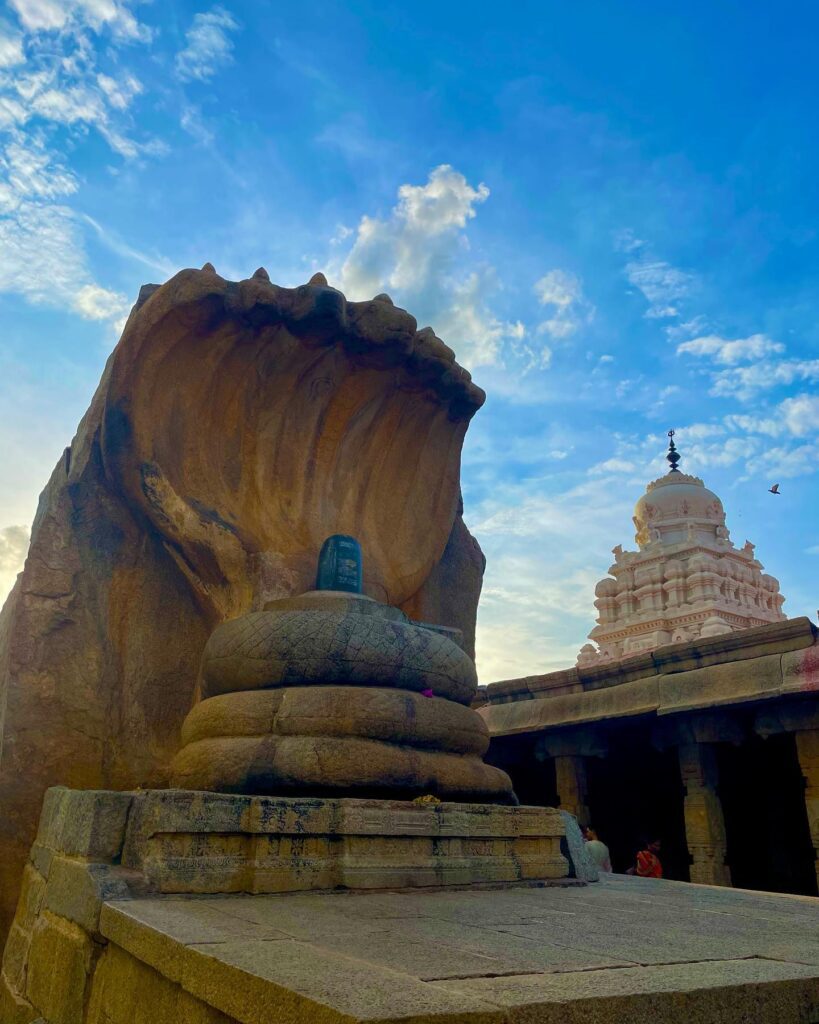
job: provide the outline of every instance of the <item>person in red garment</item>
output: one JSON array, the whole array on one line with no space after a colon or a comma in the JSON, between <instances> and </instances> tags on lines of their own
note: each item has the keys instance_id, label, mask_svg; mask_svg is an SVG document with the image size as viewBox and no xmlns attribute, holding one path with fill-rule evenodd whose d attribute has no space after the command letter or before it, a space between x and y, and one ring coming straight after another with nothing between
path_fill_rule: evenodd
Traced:
<instances>
[{"instance_id":1,"label":"person in red garment","mask_svg":"<svg viewBox=\"0 0 819 1024\"><path fill-rule=\"evenodd\" d=\"M627 873L641 877L659 878L663 877L662 865L659 856L661 848L661 842L658 838L642 842L636 857L636 862L634 866L628 869Z\"/></svg>"}]
</instances>

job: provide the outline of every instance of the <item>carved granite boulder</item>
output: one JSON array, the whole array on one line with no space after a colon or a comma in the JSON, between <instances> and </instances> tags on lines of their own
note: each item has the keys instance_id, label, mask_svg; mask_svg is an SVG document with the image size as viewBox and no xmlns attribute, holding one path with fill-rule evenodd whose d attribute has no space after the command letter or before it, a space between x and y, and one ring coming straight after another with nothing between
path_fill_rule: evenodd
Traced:
<instances>
[{"instance_id":1,"label":"carved granite boulder","mask_svg":"<svg viewBox=\"0 0 819 1024\"><path fill-rule=\"evenodd\" d=\"M473 662L456 641L461 634L443 635L435 628L411 622L401 611L359 594L317 590L294 598L270 602L266 609L225 622L210 636L202 658L201 702L193 708L182 727L183 746L172 765L171 782L181 789L252 794L409 798L431 795L444 800L515 803L508 774L481 761L490 740L484 721L470 705L476 693L477 679Z\"/></svg>"},{"instance_id":2,"label":"carved granite boulder","mask_svg":"<svg viewBox=\"0 0 819 1024\"><path fill-rule=\"evenodd\" d=\"M354 534L367 552L363 593L416 618L462 629L470 650L484 559L460 518L460 453L468 422L485 398L443 343L387 299L350 303L320 275L294 290L274 286L263 270L238 283L226 281L208 266L182 272L163 285L143 288L88 411L41 497L26 566L0 617L0 930L5 933L44 791L50 785L111 789L165 785L183 720L198 698L197 670L207 639L219 624L311 588L318 547L332 533ZM306 714L304 704L286 714Z\"/></svg>"}]
</instances>

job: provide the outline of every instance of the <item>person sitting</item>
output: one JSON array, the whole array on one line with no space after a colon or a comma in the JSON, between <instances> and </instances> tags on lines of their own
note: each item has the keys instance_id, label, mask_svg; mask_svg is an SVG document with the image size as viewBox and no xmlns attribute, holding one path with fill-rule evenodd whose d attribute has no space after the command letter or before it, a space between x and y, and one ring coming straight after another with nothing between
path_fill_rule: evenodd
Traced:
<instances>
[{"instance_id":1,"label":"person sitting","mask_svg":"<svg viewBox=\"0 0 819 1024\"><path fill-rule=\"evenodd\" d=\"M583 833L585 841L585 848L592 862L599 870L607 872L612 872L612 868L609 849L599 838L596 832L589 826L583 826Z\"/></svg>"},{"instance_id":2,"label":"person sitting","mask_svg":"<svg viewBox=\"0 0 819 1024\"><path fill-rule=\"evenodd\" d=\"M642 877L659 878L663 877L662 865L659 856L662 844L659 838L641 842L640 847L636 855L636 864L625 873Z\"/></svg>"}]
</instances>

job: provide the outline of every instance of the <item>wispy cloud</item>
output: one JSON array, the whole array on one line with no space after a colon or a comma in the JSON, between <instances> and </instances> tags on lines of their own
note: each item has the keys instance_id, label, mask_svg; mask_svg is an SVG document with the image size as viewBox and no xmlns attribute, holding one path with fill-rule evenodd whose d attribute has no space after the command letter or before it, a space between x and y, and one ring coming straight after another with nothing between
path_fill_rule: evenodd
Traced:
<instances>
[{"instance_id":1,"label":"wispy cloud","mask_svg":"<svg viewBox=\"0 0 819 1024\"><path fill-rule=\"evenodd\" d=\"M176 55L175 66L179 78L184 81L198 80L207 81L221 68L232 62L234 45L229 33L238 32L239 24L232 14L224 8L217 5L209 11L196 14L190 27L186 33L186 46Z\"/></svg>"},{"instance_id":2,"label":"wispy cloud","mask_svg":"<svg viewBox=\"0 0 819 1024\"><path fill-rule=\"evenodd\" d=\"M645 316L659 319L679 316L678 302L690 294L692 276L661 260L628 261L625 270L626 276L630 283L641 291L650 304Z\"/></svg>"},{"instance_id":3,"label":"wispy cloud","mask_svg":"<svg viewBox=\"0 0 819 1024\"><path fill-rule=\"evenodd\" d=\"M9 29L0 22L0 69L22 64L24 60L23 43L22 35Z\"/></svg>"},{"instance_id":4,"label":"wispy cloud","mask_svg":"<svg viewBox=\"0 0 819 1024\"><path fill-rule=\"evenodd\" d=\"M18 15L24 28L33 32L55 32L78 27L88 27L99 33L104 28L109 29L116 39L149 41L151 37L150 29L138 22L127 2L122 3L117 0L9 0L9 5Z\"/></svg>"},{"instance_id":5,"label":"wispy cloud","mask_svg":"<svg viewBox=\"0 0 819 1024\"><path fill-rule=\"evenodd\" d=\"M748 337L732 340L715 335L700 336L677 345L677 353L711 358L716 364L732 366L739 363L758 359L767 356L784 352L785 348L783 344L774 341L764 334L755 334Z\"/></svg>"},{"instance_id":6,"label":"wispy cloud","mask_svg":"<svg viewBox=\"0 0 819 1024\"><path fill-rule=\"evenodd\" d=\"M711 394L715 396L732 396L744 401L752 399L761 392L796 383L819 383L819 359L790 359L777 362L765 360L750 365L721 370L714 374Z\"/></svg>"},{"instance_id":7,"label":"wispy cloud","mask_svg":"<svg viewBox=\"0 0 819 1024\"><path fill-rule=\"evenodd\" d=\"M701 336L678 344L676 353L705 360L710 369L712 385L710 392L712 396L731 397L747 402L760 393L796 383L819 383L819 359L794 359L786 357L786 346L759 332L746 338L728 339L715 334Z\"/></svg>"},{"instance_id":8,"label":"wispy cloud","mask_svg":"<svg viewBox=\"0 0 819 1024\"><path fill-rule=\"evenodd\" d=\"M554 269L548 272L535 283L534 290L539 302L547 311L547 317L537 325L537 333L547 335L555 341L566 340L594 318L594 308L585 298L581 281L576 275L562 269Z\"/></svg>"},{"instance_id":9,"label":"wispy cloud","mask_svg":"<svg viewBox=\"0 0 819 1024\"><path fill-rule=\"evenodd\" d=\"M648 243L636 237L629 229L618 233L615 239L615 248L628 256L624 271L628 282L643 294L649 305L644 315L651 319L670 319L680 315L679 303L690 295L696 279L693 274L678 268L666 261L655 257Z\"/></svg>"},{"instance_id":10,"label":"wispy cloud","mask_svg":"<svg viewBox=\"0 0 819 1024\"><path fill-rule=\"evenodd\" d=\"M82 221L67 203L80 187L80 177L67 165L66 154L91 128L99 133L113 151L128 160L157 146L152 140L140 141L130 135L129 107L143 89L137 78L124 69L115 76L98 71L91 33L105 33L110 47L149 40L152 33L138 22L127 4L112 0L13 0L11 6L18 16L21 32L1 35L0 63L17 65L19 54L25 58L24 66L13 73L0 71L0 291L15 292L34 303L58 306L92 320L120 322L130 305L125 296L97 282L90 269L83 238Z\"/></svg>"}]
</instances>

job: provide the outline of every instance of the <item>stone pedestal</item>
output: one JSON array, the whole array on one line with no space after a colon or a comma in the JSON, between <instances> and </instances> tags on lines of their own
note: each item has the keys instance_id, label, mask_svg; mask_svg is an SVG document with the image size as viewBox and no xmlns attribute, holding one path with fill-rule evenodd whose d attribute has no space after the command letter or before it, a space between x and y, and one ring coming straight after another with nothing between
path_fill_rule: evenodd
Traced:
<instances>
[{"instance_id":1,"label":"stone pedestal","mask_svg":"<svg viewBox=\"0 0 819 1024\"><path fill-rule=\"evenodd\" d=\"M819 729L795 731L796 746L801 771L805 781L805 801L812 844L816 858L815 867L819 881Z\"/></svg>"},{"instance_id":2,"label":"stone pedestal","mask_svg":"<svg viewBox=\"0 0 819 1024\"><path fill-rule=\"evenodd\" d=\"M27 1024L41 1017L52 1024L100 1024L109 1017L86 1012L97 962L107 940L101 920L108 900L136 902L153 894L210 895L288 893L309 891L438 888L541 882L569 878L569 865L559 850L564 828L560 813L554 809L473 804L417 804L407 801L258 797L175 790L134 792L76 791L56 787L46 793L37 838L24 873L22 891L0 970L0 1024ZM213 1018L172 1014L167 1019L205 1021ZM152 990L139 996L150 1004L158 995ZM167 964L167 949L163 945L158 961Z\"/></svg>"},{"instance_id":3,"label":"stone pedestal","mask_svg":"<svg viewBox=\"0 0 819 1024\"><path fill-rule=\"evenodd\" d=\"M587 780L584 757L575 755L561 755L554 758L556 778L556 789L559 799L559 806L573 815L581 825L589 825L590 817L587 802Z\"/></svg>"},{"instance_id":4,"label":"stone pedestal","mask_svg":"<svg viewBox=\"0 0 819 1024\"><path fill-rule=\"evenodd\" d=\"M151 891L167 893L270 893L309 890L411 888L566 878L570 869L559 848L564 827L558 811L544 808L469 804L415 804L404 801L230 796L180 791L160 791L136 796L122 857L123 866L140 871Z\"/></svg>"},{"instance_id":5,"label":"stone pedestal","mask_svg":"<svg viewBox=\"0 0 819 1024\"><path fill-rule=\"evenodd\" d=\"M318 590L301 596L269 602L267 608L221 624L211 636L202 655L201 701L190 711L182 727L182 746L171 766L172 783L179 788L227 793L397 799L432 795L444 801L515 804L510 777L482 760L490 740L484 721L470 706L476 691L476 666L456 641L457 631L410 622L404 613L359 594Z\"/></svg>"},{"instance_id":6,"label":"stone pedestal","mask_svg":"<svg viewBox=\"0 0 819 1024\"><path fill-rule=\"evenodd\" d=\"M682 780L685 787L684 812L687 844L692 860L689 879L694 883L731 886L730 869L725 865L726 851L726 837L722 806L716 790L717 772L714 749L711 745L700 743L682 744L678 749Z\"/></svg>"}]
</instances>

